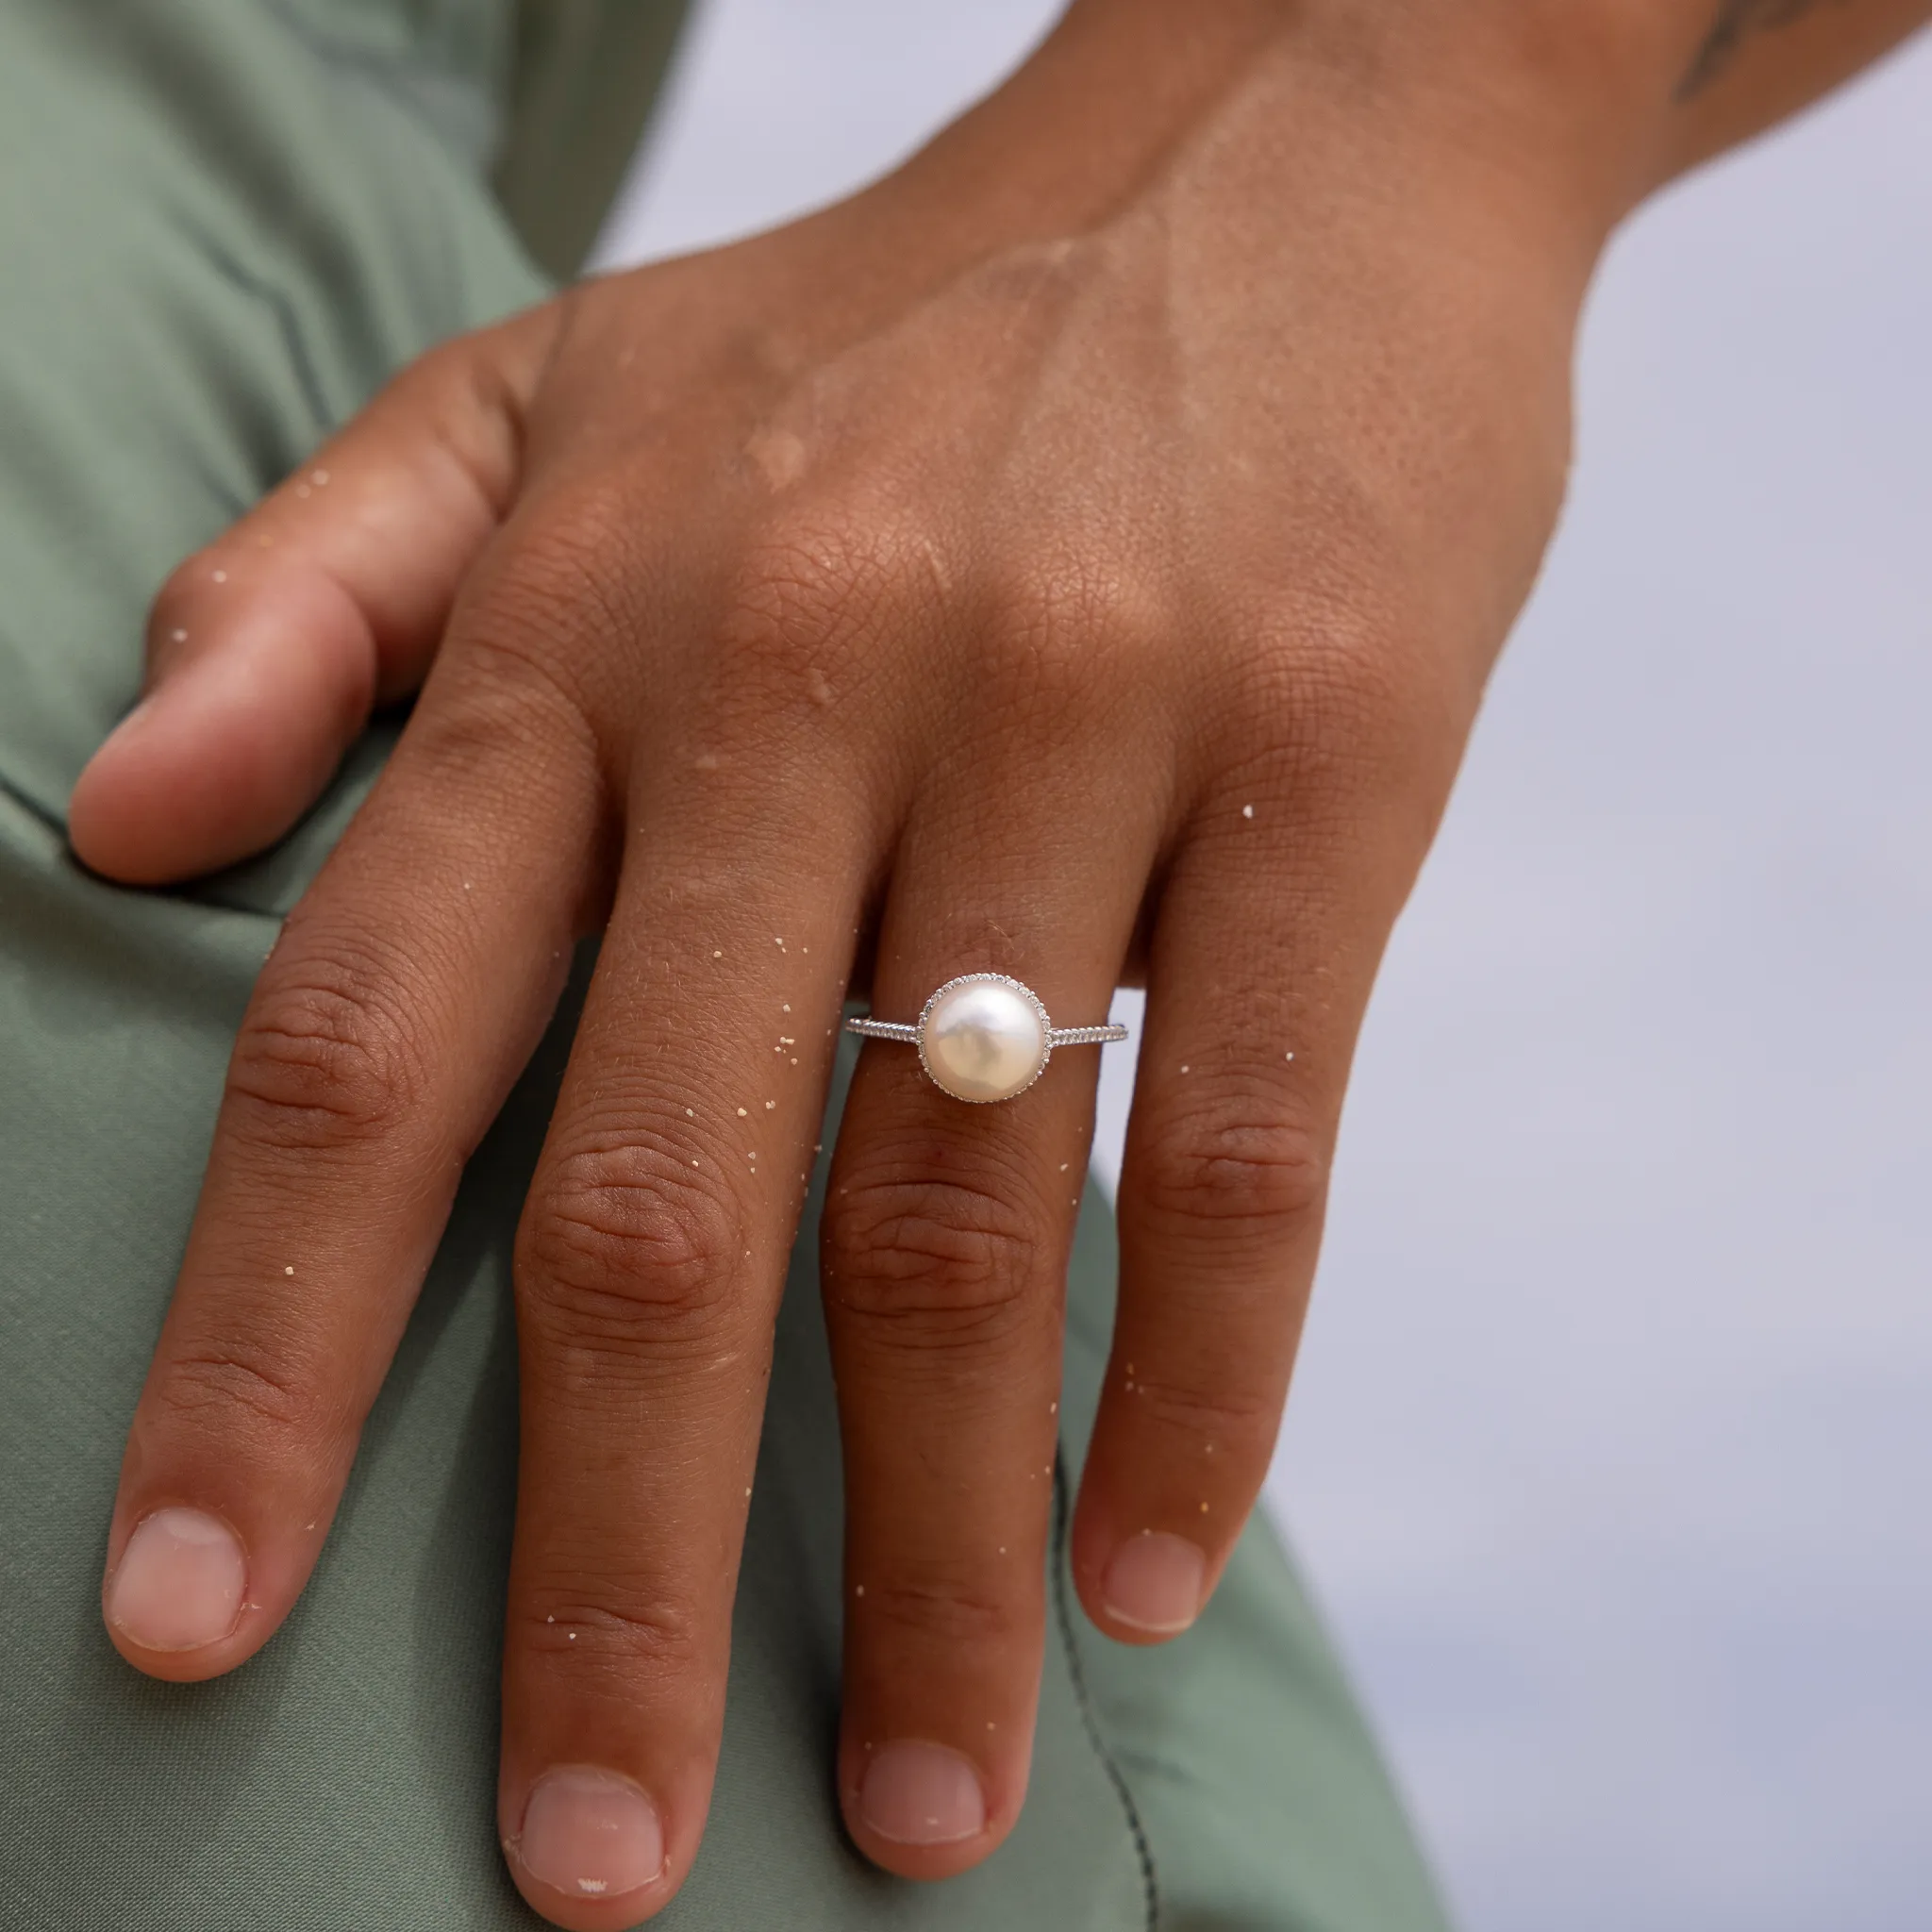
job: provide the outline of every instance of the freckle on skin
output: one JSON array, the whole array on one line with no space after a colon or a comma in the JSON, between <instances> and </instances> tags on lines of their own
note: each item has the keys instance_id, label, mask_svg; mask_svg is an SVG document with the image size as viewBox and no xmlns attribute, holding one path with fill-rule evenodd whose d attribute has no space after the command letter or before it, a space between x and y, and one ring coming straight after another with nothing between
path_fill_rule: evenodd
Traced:
<instances>
[{"instance_id":1,"label":"freckle on skin","mask_svg":"<svg viewBox=\"0 0 1932 1932\"><path fill-rule=\"evenodd\" d=\"M227 580L227 573L224 570L215 570L212 574L212 580L218 584L225 584Z\"/></svg>"},{"instance_id":2,"label":"freckle on skin","mask_svg":"<svg viewBox=\"0 0 1932 1932\"><path fill-rule=\"evenodd\" d=\"M287 1265L284 1270L285 1276L292 1277L295 1274L295 1268L291 1265Z\"/></svg>"},{"instance_id":3,"label":"freckle on skin","mask_svg":"<svg viewBox=\"0 0 1932 1932\"><path fill-rule=\"evenodd\" d=\"M184 628L176 628L170 632L171 641L179 644L188 641L190 633Z\"/></svg>"},{"instance_id":4,"label":"freckle on skin","mask_svg":"<svg viewBox=\"0 0 1932 1932\"><path fill-rule=\"evenodd\" d=\"M1242 806L1242 816L1244 820L1252 821L1255 816L1255 807L1251 804Z\"/></svg>"}]
</instances>

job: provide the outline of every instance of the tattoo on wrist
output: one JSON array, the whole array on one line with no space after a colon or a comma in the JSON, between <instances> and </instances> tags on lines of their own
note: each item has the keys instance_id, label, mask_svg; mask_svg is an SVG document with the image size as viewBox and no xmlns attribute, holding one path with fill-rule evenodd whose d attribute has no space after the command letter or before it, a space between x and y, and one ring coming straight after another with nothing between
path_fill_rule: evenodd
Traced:
<instances>
[{"instance_id":1,"label":"tattoo on wrist","mask_svg":"<svg viewBox=\"0 0 1932 1932\"><path fill-rule=\"evenodd\" d=\"M1697 94L1725 71L1742 44L1754 35L1790 25L1825 4L1827 0L1724 0L1713 25L1675 91L1679 102ZM1830 4L1843 4L1843 0L1830 0Z\"/></svg>"}]
</instances>

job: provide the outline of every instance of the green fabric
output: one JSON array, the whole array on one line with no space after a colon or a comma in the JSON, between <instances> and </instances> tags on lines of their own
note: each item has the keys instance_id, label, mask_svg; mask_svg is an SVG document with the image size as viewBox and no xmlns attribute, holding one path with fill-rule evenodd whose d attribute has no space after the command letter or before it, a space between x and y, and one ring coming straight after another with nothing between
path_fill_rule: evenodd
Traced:
<instances>
[{"instance_id":1,"label":"green fabric","mask_svg":"<svg viewBox=\"0 0 1932 1932\"><path fill-rule=\"evenodd\" d=\"M275 855L186 893L130 893L83 875L66 856L60 822L74 775L136 689L142 608L161 575L291 466L392 368L435 340L534 299L543 287L488 190L517 42L508 0L11 0L0 12L0 1922L22 1932L491 1931L536 1924L506 1882L492 1835L496 1661L516 1455L508 1259L515 1215L570 1038L567 1009L474 1163L313 1584L283 1632L242 1672L201 1688L162 1687L126 1670L98 1627L99 1558L122 1438L182 1250L233 1028L277 924L365 790L389 737L372 732L322 808ZM1296 1928L1296 1932L1440 1932L1441 1922L1392 1795L1305 1600L1266 1533L1252 1531L1200 1628L1158 1652L1112 1648L1079 1622L1056 1543L1057 1603L1030 1807L1010 1842L981 1872L941 1887L912 1887L866 1867L839 1836L830 1779L839 1674L839 1451L814 1275L816 1196L791 1266L739 1605L722 1770L706 1847L667 1928ZM1076 1456L1100 1371L1113 1269L1108 1219L1090 1204L1074 1269L1066 1457Z\"/></svg>"},{"instance_id":2,"label":"green fabric","mask_svg":"<svg viewBox=\"0 0 1932 1932\"><path fill-rule=\"evenodd\" d=\"M559 277L575 274L588 257L608 205L636 150L639 132L674 54L688 10L686 0L521 0L509 122L494 173L497 196L535 258Z\"/></svg>"}]
</instances>

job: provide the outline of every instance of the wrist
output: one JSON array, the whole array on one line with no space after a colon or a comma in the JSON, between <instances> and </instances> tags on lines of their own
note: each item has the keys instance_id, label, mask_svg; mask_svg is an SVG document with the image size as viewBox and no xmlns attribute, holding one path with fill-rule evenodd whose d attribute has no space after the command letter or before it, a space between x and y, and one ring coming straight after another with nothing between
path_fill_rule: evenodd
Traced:
<instances>
[{"instance_id":1,"label":"wrist","mask_svg":"<svg viewBox=\"0 0 1932 1932\"><path fill-rule=\"evenodd\" d=\"M1932 0L1203 0L1180 9L1170 0L1072 0L1058 29L1004 90L936 142L928 156L941 168L962 159L989 191L982 204L988 236L1076 231L1105 218L1240 99L1287 81L1285 94L1300 100L1316 75L1372 113L1403 125L1414 144L1529 179L1551 219L1565 221L1592 256L1617 224L1650 193L1690 166L1771 125L1868 64L1932 16Z\"/></svg>"},{"instance_id":2,"label":"wrist","mask_svg":"<svg viewBox=\"0 0 1932 1932\"><path fill-rule=\"evenodd\" d=\"M861 202L870 226L890 230L893 280L929 265L939 275L1003 247L1089 233L1214 155L1245 205L1234 213L1259 224L1328 187L1378 189L1366 178L1392 165L1436 200L1447 190L1499 197L1586 272L1611 228L1657 178L1656 149L1674 61L1683 58L1682 0L1212 0L1180 11L1168 0L1074 0L1058 27L1009 81Z\"/></svg>"}]
</instances>

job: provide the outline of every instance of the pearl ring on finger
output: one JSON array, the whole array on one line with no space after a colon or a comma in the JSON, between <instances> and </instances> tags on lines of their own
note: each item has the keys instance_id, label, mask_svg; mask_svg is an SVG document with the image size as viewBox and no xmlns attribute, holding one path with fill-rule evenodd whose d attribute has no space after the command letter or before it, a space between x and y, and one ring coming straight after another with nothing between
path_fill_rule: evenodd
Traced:
<instances>
[{"instance_id":1,"label":"pearl ring on finger","mask_svg":"<svg viewBox=\"0 0 1932 1932\"><path fill-rule=\"evenodd\" d=\"M1038 1080L1056 1047L1124 1041L1128 1029L1117 1024L1054 1027L1040 997L1020 980L997 974L978 973L957 977L941 986L928 999L916 1023L889 1022L868 1017L847 1019L846 1029L863 1037L916 1045L924 1071L941 1089L957 1099L977 1104L1012 1099Z\"/></svg>"}]
</instances>

